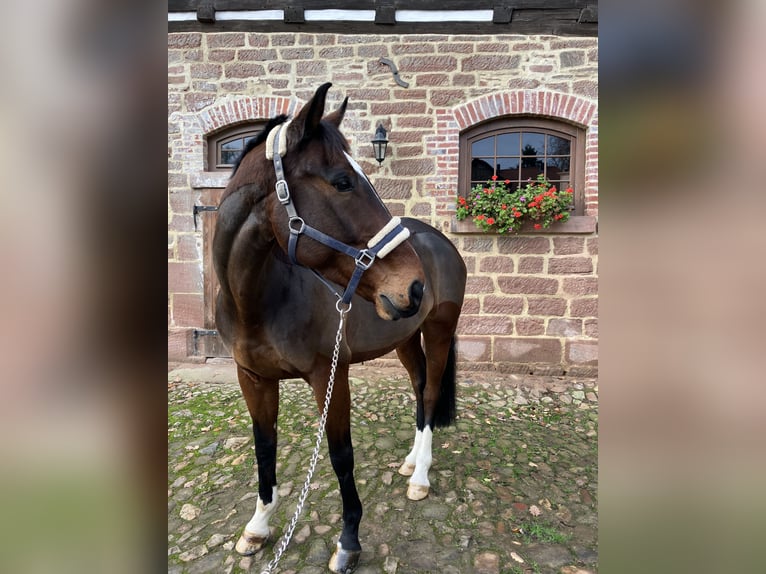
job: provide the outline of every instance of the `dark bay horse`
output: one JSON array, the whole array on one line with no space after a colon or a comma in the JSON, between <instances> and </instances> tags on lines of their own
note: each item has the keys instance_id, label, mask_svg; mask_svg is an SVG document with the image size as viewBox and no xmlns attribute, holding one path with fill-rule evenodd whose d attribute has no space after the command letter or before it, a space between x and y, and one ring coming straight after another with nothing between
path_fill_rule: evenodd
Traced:
<instances>
[{"instance_id":1,"label":"dark bay horse","mask_svg":"<svg viewBox=\"0 0 766 574\"><path fill-rule=\"evenodd\" d=\"M256 510L235 547L242 554L253 554L265 545L270 532L268 522L277 505L276 468L279 379L302 378L309 383L321 412L324 406L340 310L350 301L327 418L326 431L331 463L338 479L343 507L343 528L329 567L333 572L349 572L356 566L361 550L357 532L363 511L353 477L354 463L350 426L349 364L378 357L394 349L409 374L416 397L416 428L414 444L399 471L409 478L408 498L418 500L428 496L433 428L451 424L455 409L455 331L464 296L466 269L460 254L446 237L431 226L410 218L393 218L360 167L348 154L348 145L339 128L346 109L347 97L337 110L323 117L329 83L323 85L291 121L285 115L272 119L259 137L247 144L220 202L213 251L214 265L220 284L215 323L236 361L238 378L253 424L259 484Z\"/></svg>"}]
</instances>

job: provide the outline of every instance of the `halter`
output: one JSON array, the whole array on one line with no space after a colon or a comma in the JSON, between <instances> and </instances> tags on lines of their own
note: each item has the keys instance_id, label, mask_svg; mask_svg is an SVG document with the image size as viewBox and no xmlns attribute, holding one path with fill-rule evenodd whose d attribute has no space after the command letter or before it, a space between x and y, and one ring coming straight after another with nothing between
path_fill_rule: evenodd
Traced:
<instances>
[{"instance_id":1,"label":"halter","mask_svg":"<svg viewBox=\"0 0 766 574\"><path fill-rule=\"evenodd\" d=\"M300 236L305 235L324 245L353 258L355 262L355 269L342 296L338 294L325 278L315 270L311 270L339 299L345 306L349 306L354 293L364 272L373 264L376 258L383 258L410 236L410 230L402 226L400 217L394 217L368 241L367 248L359 249L344 243L310 226L299 216L291 198L282 163L282 155L286 155L286 137L289 121L278 126L268 134L266 142L266 157L273 160L277 180L275 187L277 198L287 211L289 228L288 255L292 264L300 265L296 257L297 244Z\"/></svg>"}]
</instances>

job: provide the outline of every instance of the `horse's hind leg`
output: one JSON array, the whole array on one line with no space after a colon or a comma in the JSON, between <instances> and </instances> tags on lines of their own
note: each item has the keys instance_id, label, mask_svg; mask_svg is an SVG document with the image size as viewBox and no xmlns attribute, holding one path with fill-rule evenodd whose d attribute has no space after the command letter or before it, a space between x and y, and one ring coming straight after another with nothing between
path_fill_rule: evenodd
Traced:
<instances>
[{"instance_id":1,"label":"horse's hind leg","mask_svg":"<svg viewBox=\"0 0 766 574\"><path fill-rule=\"evenodd\" d=\"M416 399L416 432L413 446L398 472L404 476L411 476L415 469L417 456L422 439L422 433L424 425L424 416L423 393L426 381L426 362L421 343L421 334L418 330L412 337L396 349L399 359L408 372Z\"/></svg>"},{"instance_id":2,"label":"horse's hind leg","mask_svg":"<svg viewBox=\"0 0 766 574\"><path fill-rule=\"evenodd\" d=\"M420 500L428 496L430 485L428 475L432 461L432 443L433 429L438 426L446 426L450 424L454 415L455 384L454 361L454 321L434 321L423 325L423 340L425 347L425 353L421 346L419 333L397 349L400 359L410 374L417 401L416 434L413 448L400 469L400 474L411 475L406 496L411 500Z\"/></svg>"},{"instance_id":3,"label":"horse's hind leg","mask_svg":"<svg viewBox=\"0 0 766 574\"><path fill-rule=\"evenodd\" d=\"M358 532L362 514L362 507L355 484L354 475L354 458L350 427L350 392L348 382L348 365L338 365L326 425L326 435L329 447L331 463L338 480L343 506L343 529L337 543L337 547L330 560L329 567L331 571L340 574L351 572L357 565L361 551ZM329 364L327 369L319 369L312 374L310 382L321 414L324 405L329 375Z\"/></svg>"},{"instance_id":4,"label":"horse's hind leg","mask_svg":"<svg viewBox=\"0 0 766 574\"><path fill-rule=\"evenodd\" d=\"M239 383L253 423L256 459L258 464L259 492L255 513L246 526L236 545L237 552L243 555L251 555L261 549L269 538L269 519L276 509L278 501L277 496L276 476L277 422L279 394L279 380L265 379L238 367L237 371Z\"/></svg>"}]
</instances>

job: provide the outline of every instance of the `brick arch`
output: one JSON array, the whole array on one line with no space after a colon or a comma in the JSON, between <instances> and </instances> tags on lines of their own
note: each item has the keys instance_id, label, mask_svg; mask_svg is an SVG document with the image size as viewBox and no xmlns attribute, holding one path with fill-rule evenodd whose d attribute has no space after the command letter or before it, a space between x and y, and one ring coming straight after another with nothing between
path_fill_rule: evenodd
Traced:
<instances>
[{"instance_id":1,"label":"brick arch","mask_svg":"<svg viewBox=\"0 0 766 574\"><path fill-rule=\"evenodd\" d=\"M280 114L291 114L295 111L297 100L290 98L278 96L241 96L228 99L206 109L199 113L197 117L204 135L206 136L219 130L241 122L262 119L267 119Z\"/></svg>"},{"instance_id":2,"label":"brick arch","mask_svg":"<svg viewBox=\"0 0 766 574\"><path fill-rule=\"evenodd\" d=\"M586 128L590 125L596 111L596 105L592 102L577 95L547 91L519 90L486 95L455 107L452 113L460 131L485 120L511 114L540 115L571 122L581 127Z\"/></svg>"},{"instance_id":3,"label":"brick arch","mask_svg":"<svg viewBox=\"0 0 766 574\"><path fill-rule=\"evenodd\" d=\"M426 152L435 162L435 174L426 179L424 189L426 195L435 198L436 213L449 216L454 208L454 199L458 183L460 132L481 122L511 114L543 116L558 120L569 122L585 129L585 214L596 215L598 211L598 106L592 101L576 95L544 90L513 90L486 95L450 108L435 109L437 128L435 134L425 138Z\"/></svg>"}]
</instances>

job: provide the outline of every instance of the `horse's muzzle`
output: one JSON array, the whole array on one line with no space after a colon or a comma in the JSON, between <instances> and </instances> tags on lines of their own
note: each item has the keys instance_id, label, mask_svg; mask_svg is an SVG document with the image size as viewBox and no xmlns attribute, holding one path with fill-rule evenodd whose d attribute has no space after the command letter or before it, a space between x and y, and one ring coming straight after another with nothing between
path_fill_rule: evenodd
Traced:
<instances>
[{"instance_id":1,"label":"horse's muzzle","mask_svg":"<svg viewBox=\"0 0 766 574\"><path fill-rule=\"evenodd\" d=\"M398 307L393 303L389 297L383 294L379 296L383 306L392 320L397 320L401 318L407 318L416 314L420 307L423 298L424 286L421 282L416 280L411 285L409 291L409 305L405 308Z\"/></svg>"}]
</instances>

